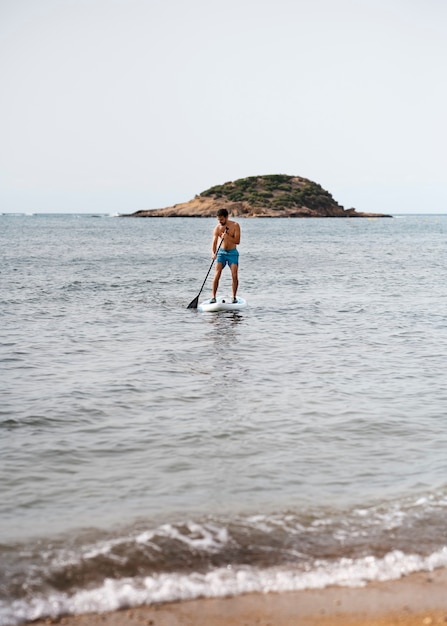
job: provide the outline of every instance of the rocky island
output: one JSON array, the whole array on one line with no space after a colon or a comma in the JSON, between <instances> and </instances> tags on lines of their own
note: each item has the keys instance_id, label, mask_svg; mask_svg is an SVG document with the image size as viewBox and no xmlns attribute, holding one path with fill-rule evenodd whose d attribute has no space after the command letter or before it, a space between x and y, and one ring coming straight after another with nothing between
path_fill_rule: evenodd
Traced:
<instances>
[{"instance_id":1,"label":"rocky island","mask_svg":"<svg viewBox=\"0 0 447 626\"><path fill-rule=\"evenodd\" d=\"M392 217L378 213L362 213L353 208L347 209L337 203L329 192L325 190L318 184L303 177L278 174L274 175L253 176L214 186L195 196L192 200L169 207L157 209L141 210L119 217L214 217L218 209L225 207L232 217L294 217L301 218L324 217Z\"/></svg>"}]
</instances>

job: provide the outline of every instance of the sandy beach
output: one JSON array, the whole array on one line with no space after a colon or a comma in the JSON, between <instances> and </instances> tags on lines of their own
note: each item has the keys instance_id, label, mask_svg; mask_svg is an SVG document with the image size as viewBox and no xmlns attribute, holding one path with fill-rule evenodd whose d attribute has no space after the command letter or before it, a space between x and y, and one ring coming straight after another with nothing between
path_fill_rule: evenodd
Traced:
<instances>
[{"instance_id":1,"label":"sandy beach","mask_svg":"<svg viewBox=\"0 0 447 626\"><path fill-rule=\"evenodd\" d=\"M440 569L433 572L417 573L392 582L373 583L361 588L333 587L321 590L314 590L277 594L250 594L236 597L213 599L204 599L123 610L104 614L86 614L79 616L67 616L54 621L49 619L33 623L38 626L58 623L67 626L271 626L339 626L346 625L369 626L428 626L438 624L447 624L447 569Z\"/></svg>"}]
</instances>

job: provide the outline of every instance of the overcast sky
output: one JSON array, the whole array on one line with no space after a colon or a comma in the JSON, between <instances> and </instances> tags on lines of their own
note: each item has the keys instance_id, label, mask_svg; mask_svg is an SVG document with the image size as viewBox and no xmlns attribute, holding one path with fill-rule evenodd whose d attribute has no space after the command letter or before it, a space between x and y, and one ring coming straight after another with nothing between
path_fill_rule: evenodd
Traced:
<instances>
[{"instance_id":1,"label":"overcast sky","mask_svg":"<svg viewBox=\"0 0 447 626\"><path fill-rule=\"evenodd\" d=\"M323 185L344 208L395 213L447 213L447 80L447 2L443 0L0 0L0 212L128 212L140 209L163 207L188 200L211 186L247 176L278 173L303 176Z\"/></svg>"}]
</instances>

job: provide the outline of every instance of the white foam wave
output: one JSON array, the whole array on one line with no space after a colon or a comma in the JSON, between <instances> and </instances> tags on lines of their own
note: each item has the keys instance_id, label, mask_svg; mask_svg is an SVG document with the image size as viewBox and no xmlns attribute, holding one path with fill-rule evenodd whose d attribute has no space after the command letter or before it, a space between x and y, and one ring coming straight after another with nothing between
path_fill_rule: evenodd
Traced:
<instances>
[{"instance_id":1,"label":"white foam wave","mask_svg":"<svg viewBox=\"0 0 447 626\"><path fill-rule=\"evenodd\" d=\"M210 523L201 524L191 521L185 522L186 532L175 526L170 524L165 524L153 531L146 531L140 534L136 539L136 543L151 543L156 536L161 536L170 538L180 542L195 550L200 550L212 553L221 549L228 543L229 539L228 531L226 527Z\"/></svg>"},{"instance_id":2,"label":"white foam wave","mask_svg":"<svg viewBox=\"0 0 447 626\"><path fill-rule=\"evenodd\" d=\"M202 574L196 573L188 574L164 573L137 579L131 578L116 580L106 579L100 587L79 591L71 596L64 594L53 594L44 598L35 598L28 602L16 601L9 605L0 603L0 626L15 626L26 621L45 618L56 618L64 614L102 613L123 608L204 597L221 597L253 592L261 593L290 591L322 588L333 585L348 586L364 586L367 582L393 580L417 571L431 571L440 567L447 567L447 546L427 557L405 554L399 551L393 551L379 559L371 556L358 559L341 559L334 563L321 561L310 571L276 567L264 569L245 567L234 568L230 565Z\"/></svg>"}]
</instances>

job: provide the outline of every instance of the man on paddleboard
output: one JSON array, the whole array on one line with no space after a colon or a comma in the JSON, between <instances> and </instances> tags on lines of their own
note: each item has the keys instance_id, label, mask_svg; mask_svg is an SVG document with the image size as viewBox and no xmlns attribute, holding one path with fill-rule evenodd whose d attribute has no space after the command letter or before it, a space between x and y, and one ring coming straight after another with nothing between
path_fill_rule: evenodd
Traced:
<instances>
[{"instance_id":1,"label":"man on paddleboard","mask_svg":"<svg viewBox=\"0 0 447 626\"><path fill-rule=\"evenodd\" d=\"M232 276L232 287L233 303L237 303L238 275L238 263L239 253L236 247L240 242L240 227L238 223L228 219L228 211L224 208L217 210L217 219L219 223L215 228L213 233L212 248L212 258L216 260L215 274L212 285L212 296L210 303L216 302L216 295L221 274L224 267L228 263ZM218 242L220 238L221 244L219 249Z\"/></svg>"}]
</instances>

